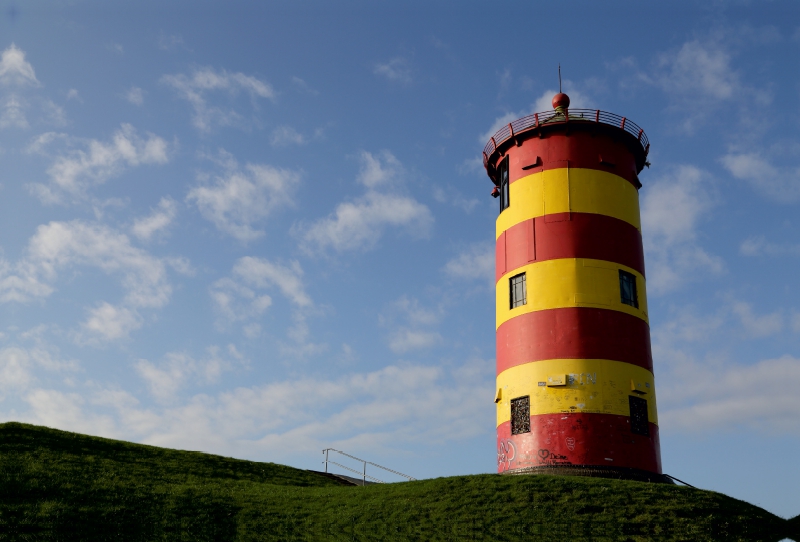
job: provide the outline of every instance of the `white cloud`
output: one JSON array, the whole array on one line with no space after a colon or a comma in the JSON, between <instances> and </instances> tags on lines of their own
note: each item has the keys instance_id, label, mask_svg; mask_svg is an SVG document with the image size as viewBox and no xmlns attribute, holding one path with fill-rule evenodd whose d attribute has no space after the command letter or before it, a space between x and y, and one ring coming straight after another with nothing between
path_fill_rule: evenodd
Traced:
<instances>
[{"instance_id":1,"label":"white cloud","mask_svg":"<svg viewBox=\"0 0 800 542\"><path fill-rule=\"evenodd\" d=\"M535 110L536 106L535 104L531 109L531 111L512 112L508 112L496 118L488 130L484 133L479 135L478 139L481 144L486 144L501 128L518 119L540 110ZM549 107L545 110L551 110L553 107ZM484 163L481 159L481 165Z\"/></svg>"},{"instance_id":2,"label":"white cloud","mask_svg":"<svg viewBox=\"0 0 800 542\"><path fill-rule=\"evenodd\" d=\"M57 390L40 388L32 390L23 397L31 410L23 415L21 421L72 431L119 438L121 435L112 416L104 411L101 415L94 412L87 412L85 408L86 401L79 393L65 393Z\"/></svg>"},{"instance_id":3,"label":"white cloud","mask_svg":"<svg viewBox=\"0 0 800 542\"><path fill-rule=\"evenodd\" d=\"M94 345L127 337L130 332L142 326L142 319L137 310L147 308L160 308L168 302L172 289L167 279L165 262L130 244L128 237L105 226L75 220L70 222L54 222L39 226L30 240L23 259L13 265L0 261L0 302L27 302L49 296L54 290L59 273L68 270L76 271L81 266L95 267L110 275L118 275L125 294L120 305L115 305L102 301L88 310L88 315L79 330L70 334L77 343Z\"/></svg>"},{"instance_id":4,"label":"white cloud","mask_svg":"<svg viewBox=\"0 0 800 542\"><path fill-rule=\"evenodd\" d=\"M724 310L716 314L697 314L692 306L681 310L676 318L652 329L653 343L657 345L668 345L673 346L679 342L698 343L706 341L718 334L720 329L726 322L726 314Z\"/></svg>"},{"instance_id":5,"label":"white cloud","mask_svg":"<svg viewBox=\"0 0 800 542\"><path fill-rule=\"evenodd\" d=\"M313 337L307 321L307 313L310 311L295 310L292 314L292 325L286 330L286 337L292 341L280 343L280 350L283 355L301 359L316 355L322 354L328 350L328 345L325 343L317 343L312 341Z\"/></svg>"},{"instance_id":6,"label":"white cloud","mask_svg":"<svg viewBox=\"0 0 800 542\"><path fill-rule=\"evenodd\" d=\"M392 351L399 354L412 350L426 349L439 344L443 341L441 334L431 329L438 324L445 312L441 306L436 309L432 309L422 306L418 300L404 295L388 307L380 317L379 321L383 326L391 329L389 340L389 346ZM395 325L399 315L399 320L403 320L405 325Z\"/></svg>"},{"instance_id":7,"label":"white cloud","mask_svg":"<svg viewBox=\"0 0 800 542\"><path fill-rule=\"evenodd\" d=\"M740 72L733 67L733 43L743 36L737 35L732 40L717 36L702 40L697 39L685 42L680 48L660 55L656 58L651 73L638 73L639 80L659 88L665 92L677 117L674 126L691 133L701 124L714 115L724 106L729 107L731 102L735 102L744 111L754 106L759 109L769 106L772 99L771 93L763 85L759 88L743 84ZM740 115L740 122L747 123L759 114L753 113ZM760 118L758 123L764 126Z\"/></svg>"},{"instance_id":8,"label":"white cloud","mask_svg":"<svg viewBox=\"0 0 800 542\"><path fill-rule=\"evenodd\" d=\"M293 261L287 266L273 263L265 259L252 257L243 257L238 260L233 268L233 274L241 278L246 284L263 289L272 286L277 286L284 295L299 307L310 307L313 303L304 288L302 269L297 261Z\"/></svg>"},{"instance_id":9,"label":"white cloud","mask_svg":"<svg viewBox=\"0 0 800 542\"><path fill-rule=\"evenodd\" d=\"M467 213L471 213L481 202L476 198L467 198L460 192L450 186L440 187L442 186L435 186L432 193L435 200L441 203L451 205L459 208ZM482 168L482 161L477 158L477 162Z\"/></svg>"},{"instance_id":10,"label":"white cloud","mask_svg":"<svg viewBox=\"0 0 800 542\"><path fill-rule=\"evenodd\" d=\"M0 303L17 302L25 303L33 299L48 297L55 289L43 279L35 263L23 261L14 265L4 260L0 260Z\"/></svg>"},{"instance_id":11,"label":"white cloud","mask_svg":"<svg viewBox=\"0 0 800 542\"><path fill-rule=\"evenodd\" d=\"M712 313L698 314L693 307L685 307L671 320L656 327L652 331L653 343L656 350L667 352L667 356L682 344L691 344L691 351L697 351L699 344L709 342L725 333L733 333L737 339L758 339L775 335L783 331L786 320L781 310L766 314L756 314L749 303L726 296L724 305Z\"/></svg>"},{"instance_id":12,"label":"white cloud","mask_svg":"<svg viewBox=\"0 0 800 542\"><path fill-rule=\"evenodd\" d=\"M157 207L148 216L136 219L132 227L132 233L138 238L142 240L149 240L153 235L166 229L172 222L177 214L177 204L171 197L164 197L160 201Z\"/></svg>"},{"instance_id":13,"label":"white cloud","mask_svg":"<svg viewBox=\"0 0 800 542\"><path fill-rule=\"evenodd\" d=\"M246 164L244 168L240 169L231 155L223 152L223 158L227 160L223 175L215 177L213 184L196 186L187 193L187 200L195 204L203 217L215 224L218 229L244 242L263 236L265 232L253 227L268 217L277 207L292 205L292 194L300 179L300 173L259 164Z\"/></svg>"},{"instance_id":14,"label":"white cloud","mask_svg":"<svg viewBox=\"0 0 800 542\"><path fill-rule=\"evenodd\" d=\"M128 291L124 299L130 307L161 307L167 302L171 293L171 287L168 282L164 262L131 245L128 237L105 226L75 220L70 222L53 222L38 227L28 246L26 259L20 268L27 275L40 276L43 280L50 281L55 279L59 270L79 265L86 265L99 268L107 273L118 273L122 275L122 285Z\"/></svg>"},{"instance_id":15,"label":"white cloud","mask_svg":"<svg viewBox=\"0 0 800 542\"><path fill-rule=\"evenodd\" d=\"M441 308L434 310L423 307L418 300L404 295L400 297L397 301L393 303L393 308L400 312L412 326L430 326L438 323L442 316L443 312Z\"/></svg>"},{"instance_id":16,"label":"white cloud","mask_svg":"<svg viewBox=\"0 0 800 542\"><path fill-rule=\"evenodd\" d=\"M406 84L410 84L412 81L412 75L409 62L405 59L400 57L396 57L385 63L376 63L373 69L373 73L386 78L391 81Z\"/></svg>"},{"instance_id":17,"label":"white cloud","mask_svg":"<svg viewBox=\"0 0 800 542\"><path fill-rule=\"evenodd\" d=\"M193 276L196 271L191 264L190 259L183 257L167 257L162 260L168 265L176 272L183 275L188 276Z\"/></svg>"},{"instance_id":18,"label":"white cloud","mask_svg":"<svg viewBox=\"0 0 800 542\"><path fill-rule=\"evenodd\" d=\"M127 338L132 331L141 327L143 321L136 311L123 307L114 306L106 302L102 302L97 306L89 310L89 315L86 321L81 324L82 331L77 337L78 343L94 344Z\"/></svg>"},{"instance_id":19,"label":"white cloud","mask_svg":"<svg viewBox=\"0 0 800 542\"><path fill-rule=\"evenodd\" d=\"M290 126L280 126L273 130L270 141L273 146L283 146L292 144L301 145L307 143L306 138L300 133Z\"/></svg>"},{"instance_id":20,"label":"white cloud","mask_svg":"<svg viewBox=\"0 0 800 542\"><path fill-rule=\"evenodd\" d=\"M302 449L317 449L334 445L348 449L355 447L362 450L395 447L397 442L433 441L439 444L473 436L484 431L475 421L484 419L491 425L490 417L485 408L485 396L490 392L481 378L460 378L439 368L412 365L403 367L391 366L369 373L356 373L333 379L306 378L259 387L239 389L221 396L195 413L192 417L212 414L212 431L226 424L225 436L258 434L260 438L249 445L273 452L284 438L291 438ZM182 439L192 435L173 422L162 435L165 440ZM299 396L315 397L300 407L291 399ZM438 413L434 420L430 415L431 411Z\"/></svg>"},{"instance_id":21,"label":"white cloud","mask_svg":"<svg viewBox=\"0 0 800 542\"><path fill-rule=\"evenodd\" d=\"M239 123L242 118L236 111L209 105L207 95L211 91L224 91L233 96L243 91L250 95L254 105L256 98L275 100L276 94L271 85L254 77L239 72L231 73L224 70L216 71L211 68L196 69L191 75L180 74L174 75L164 75L160 80L175 89L180 97L188 101L194 110L193 125L199 130L205 132L211 131L212 125L227 126Z\"/></svg>"},{"instance_id":22,"label":"white cloud","mask_svg":"<svg viewBox=\"0 0 800 542\"><path fill-rule=\"evenodd\" d=\"M131 87L125 94L125 99L132 104L139 106L143 105L144 99L144 92L141 88L137 87Z\"/></svg>"},{"instance_id":23,"label":"white cloud","mask_svg":"<svg viewBox=\"0 0 800 542\"><path fill-rule=\"evenodd\" d=\"M56 104L51 100L43 100L41 107L46 121L47 122L52 125L59 126L65 126L67 123L66 111L60 106Z\"/></svg>"},{"instance_id":24,"label":"white cloud","mask_svg":"<svg viewBox=\"0 0 800 542\"><path fill-rule=\"evenodd\" d=\"M703 275L723 273L725 266L721 258L706 251L696 243L698 224L714 205L714 200L708 188L712 181L707 173L693 166L679 166L660 179L650 182L643 188L642 215L642 229L647 265L647 291L657 295L680 288L682 284Z\"/></svg>"},{"instance_id":25,"label":"white cloud","mask_svg":"<svg viewBox=\"0 0 800 542\"><path fill-rule=\"evenodd\" d=\"M360 151L361 169L357 177L357 181L367 187L372 189L382 186L394 184L401 179L404 172L402 165L392 153L387 150L384 150L376 155L365 151Z\"/></svg>"},{"instance_id":26,"label":"white cloud","mask_svg":"<svg viewBox=\"0 0 800 542\"><path fill-rule=\"evenodd\" d=\"M731 310L739 319L747 335L751 337L758 338L764 337L776 334L782 331L784 322L783 315L779 312L758 316L753 313L751 305L741 301L731 301Z\"/></svg>"},{"instance_id":27,"label":"white cloud","mask_svg":"<svg viewBox=\"0 0 800 542\"><path fill-rule=\"evenodd\" d=\"M370 457L412 452L419 444L436 449L487 433L492 426L492 410L486 408L487 397L491 397L492 362L476 359L455 366L391 365L370 372L315 376L310 374L211 393L196 388L217 383L224 373L247 363L231 344L227 349L211 348L201 357L182 352L170 352L159 361L139 360L133 367L157 403L146 407L132 392L93 381L74 385L70 392L46 388L23 375L15 378L24 388L7 386L10 394L19 395L29 408L14 411L14 419L55 428L182 449L202 450L224 455L283 462L300 466L318 463L319 449L331 446L347 450L356 450ZM25 354L17 352L8 373L15 372L14 362L26 367ZM0 373L6 358L0 350ZM314 398L297 402L297 397Z\"/></svg>"},{"instance_id":28,"label":"white cloud","mask_svg":"<svg viewBox=\"0 0 800 542\"><path fill-rule=\"evenodd\" d=\"M795 203L800 201L800 168L777 167L756 152L749 153L729 153L721 158L722 165L736 178L747 182L759 194L778 203Z\"/></svg>"},{"instance_id":29,"label":"white cloud","mask_svg":"<svg viewBox=\"0 0 800 542\"><path fill-rule=\"evenodd\" d=\"M186 356L176 355L168 356L169 360L165 367L158 367L152 363L146 360L140 360L136 363L135 367L140 376L146 381L152 395L162 401L174 400L178 391L194 368L192 359Z\"/></svg>"},{"instance_id":30,"label":"white cloud","mask_svg":"<svg viewBox=\"0 0 800 542\"><path fill-rule=\"evenodd\" d=\"M82 102L78 90L73 88L68 91L66 95L67 100L71 100L74 99L80 102Z\"/></svg>"},{"instance_id":31,"label":"white cloud","mask_svg":"<svg viewBox=\"0 0 800 542\"><path fill-rule=\"evenodd\" d=\"M184 352L173 352L166 355L164 361L158 365L143 359L135 363L135 368L137 372L146 382L151 394L161 402L174 403L178 397L179 391L192 381L204 384L212 384L218 382L223 372L228 371L234 366L234 362L221 356L219 348L213 347L207 349L206 359L197 360ZM230 345L228 351L237 354L236 350Z\"/></svg>"},{"instance_id":32,"label":"white cloud","mask_svg":"<svg viewBox=\"0 0 800 542\"><path fill-rule=\"evenodd\" d=\"M161 50L170 51L175 49L179 47L186 48L184 40L181 35L165 35L162 30L159 38L158 45Z\"/></svg>"},{"instance_id":33,"label":"white cloud","mask_svg":"<svg viewBox=\"0 0 800 542\"><path fill-rule=\"evenodd\" d=\"M399 354L411 350L429 348L441 342L443 337L437 332L400 328L393 333L390 339L389 346L392 351Z\"/></svg>"},{"instance_id":34,"label":"white cloud","mask_svg":"<svg viewBox=\"0 0 800 542\"><path fill-rule=\"evenodd\" d=\"M374 248L386 227L391 226L402 227L416 235L426 236L433 222L433 217L428 208L412 198L395 194L383 194L370 191L353 202L340 203L332 215L313 224L303 232L303 247L308 250L332 248L339 251Z\"/></svg>"},{"instance_id":35,"label":"white cloud","mask_svg":"<svg viewBox=\"0 0 800 542\"><path fill-rule=\"evenodd\" d=\"M553 110L552 101L553 97L559 92L554 89L548 89L541 94L534 102L529 109L518 112L508 112L495 119L492 125L487 131L479 136L479 141L482 145L487 143L492 136L500 129L513 121L531 114L545 112ZM570 109L593 108L593 100L585 93L577 89L571 81L566 80L563 87L565 93L570 97Z\"/></svg>"},{"instance_id":36,"label":"white cloud","mask_svg":"<svg viewBox=\"0 0 800 542\"><path fill-rule=\"evenodd\" d=\"M0 84L8 86L41 86L36 77L32 65L25 60L25 53L13 44L3 51L0 57Z\"/></svg>"},{"instance_id":37,"label":"white cloud","mask_svg":"<svg viewBox=\"0 0 800 542\"><path fill-rule=\"evenodd\" d=\"M259 316L273 303L270 295L257 295L255 291L229 278L223 278L215 282L210 288L209 292L216 309L226 321L240 321Z\"/></svg>"},{"instance_id":38,"label":"white cloud","mask_svg":"<svg viewBox=\"0 0 800 542\"><path fill-rule=\"evenodd\" d=\"M62 126L66 124L66 114L63 108L51 100L37 97L35 91L30 90L41 86L30 63L26 61L24 52L13 44L0 54L0 87L8 89L0 98L0 129L11 128L27 129L30 125L26 113L31 103L35 104L41 115L41 122L57 126ZM73 91L67 93L68 99Z\"/></svg>"},{"instance_id":39,"label":"white cloud","mask_svg":"<svg viewBox=\"0 0 800 542\"><path fill-rule=\"evenodd\" d=\"M295 229L300 231L302 238L302 245L305 250L310 252L332 248L337 251L355 250L360 249L366 250L374 247L387 226L401 227L415 236L427 236L433 222L433 216L428 208L413 198L397 193L395 189L400 188L403 182L403 168L399 161L388 151L382 151L378 156L363 151L360 156L362 166L356 180L368 189L366 193L352 202L341 203L331 215L308 226L301 225Z\"/></svg>"},{"instance_id":40,"label":"white cloud","mask_svg":"<svg viewBox=\"0 0 800 542\"><path fill-rule=\"evenodd\" d=\"M274 461L311 464L318 461L319 449L331 446L347 450L355 449L369 456L398 452L398 442L409 444L403 451L420 443L437 448L485 433L492 423L492 410L486 408L486 397L490 396L491 364L478 359L450 369L418 365L390 366L368 373L352 373L333 378L306 376L259 386L241 387L214 395L200 394L185 399L173 397L198 377L191 360L168 359L160 365L142 364L136 367L154 395L162 398L160 408L143 409L136 398L124 392L99 389L83 398L79 395L40 389L26 395L32 409L21 417L28 422L164 446ZM296 397L313 397L313 400L297 402ZM287 439L293 443L292 451L285 447Z\"/></svg>"},{"instance_id":41,"label":"white cloud","mask_svg":"<svg viewBox=\"0 0 800 542\"><path fill-rule=\"evenodd\" d=\"M708 174L693 166L681 166L668 175L654 181L649 182L645 190L642 214L642 226L644 233L654 239L660 240L663 244L670 245L692 240L696 237L696 230L698 222L713 205L713 201L705 187L709 181Z\"/></svg>"},{"instance_id":42,"label":"white cloud","mask_svg":"<svg viewBox=\"0 0 800 542\"><path fill-rule=\"evenodd\" d=\"M15 127L18 128L28 128L29 124L25 113L26 105L23 99L13 95L6 97L0 117L0 129Z\"/></svg>"},{"instance_id":43,"label":"white cloud","mask_svg":"<svg viewBox=\"0 0 800 542\"><path fill-rule=\"evenodd\" d=\"M768 242L764 236L751 236L743 241L740 246L740 254L753 257L758 256L782 256L786 255L795 256L800 256L800 245L796 244L780 244Z\"/></svg>"},{"instance_id":44,"label":"white cloud","mask_svg":"<svg viewBox=\"0 0 800 542\"><path fill-rule=\"evenodd\" d=\"M307 316L320 312L305 290L302 267L295 260L286 265L275 263L262 258L244 257L238 260L233 267L231 276L219 280L213 284L210 293L216 308L223 320L217 323L220 328L226 323L249 320L259 317L272 303L272 299L269 295L261 294L261 289L276 288L294 305L291 315L291 324L283 335L292 342L281 342L280 349L282 354L301 358L327 351L327 343L314 343L307 321ZM261 334L261 326L248 321L241 330L247 337L252 338Z\"/></svg>"},{"instance_id":45,"label":"white cloud","mask_svg":"<svg viewBox=\"0 0 800 542\"><path fill-rule=\"evenodd\" d=\"M308 85L306 81L296 76L292 76L291 79L293 85L300 90L309 94L314 95L319 95L319 91L313 89Z\"/></svg>"},{"instance_id":46,"label":"white cloud","mask_svg":"<svg viewBox=\"0 0 800 542\"><path fill-rule=\"evenodd\" d=\"M14 347L0 349L0 389L4 392L15 390L17 391L26 389L34 381L34 377L31 371L30 357L26 349Z\"/></svg>"},{"instance_id":47,"label":"white cloud","mask_svg":"<svg viewBox=\"0 0 800 542\"><path fill-rule=\"evenodd\" d=\"M764 250L767 245L766 237L761 236L751 236L743 241L740 246L740 254L747 256L759 256L764 253Z\"/></svg>"},{"instance_id":48,"label":"white cloud","mask_svg":"<svg viewBox=\"0 0 800 542\"><path fill-rule=\"evenodd\" d=\"M93 185L105 183L110 177L118 175L127 167L133 167L145 164L165 164L168 160L168 145L165 140L150 133L146 139L141 138L130 124L123 124L109 143L91 139L85 143L85 150L73 150L57 157L47 171L51 180L49 184L34 184L28 185L33 193L46 203L63 203L65 198L76 200L84 198L88 189ZM42 152L47 144L60 139L70 144L73 139L56 134L48 133L38 137L28 148L28 152Z\"/></svg>"},{"instance_id":49,"label":"white cloud","mask_svg":"<svg viewBox=\"0 0 800 542\"><path fill-rule=\"evenodd\" d=\"M718 43L695 40L683 44L677 52L663 54L658 58L657 65L659 71L650 81L658 85L667 92L681 94L693 99L703 95L718 100L732 99L740 89L740 76L731 67L731 55Z\"/></svg>"},{"instance_id":50,"label":"white cloud","mask_svg":"<svg viewBox=\"0 0 800 542\"><path fill-rule=\"evenodd\" d=\"M493 243L477 243L469 247L454 258L447 262L444 268L445 273L454 278L467 279L477 279L484 280L488 283L494 284L495 272L495 248Z\"/></svg>"},{"instance_id":51,"label":"white cloud","mask_svg":"<svg viewBox=\"0 0 800 542\"><path fill-rule=\"evenodd\" d=\"M36 338L34 341L36 345L29 348L17 346L11 346L0 349L0 392L11 394L19 394L27 389L47 373L76 372L79 368L77 362L70 360L64 360L60 359L56 350Z\"/></svg>"},{"instance_id":52,"label":"white cloud","mask_svg":"<svg viewBox=\"0 0 800 542\"><path fill-rule=\"evenodd\" d=\"M800 378L800 359L787 355L776 359L763 360L751 365L730 365L714 366L702 365L689 361L683 369L683 378L676 378L660 388L660 425L664 430L675 431L706 432L721 429L742 429L762 433L800 434L800 419L795 414L800 411L800 395L796 391L796 383Z\"/></svg>"},{"instance_id":53,"label":"white cloud","mask_svg":"<svg viewBox=\"0 0 800 542\"><path fill-rule=\"evenodd\" d=\"M794 333L800 333L800 312L793 312L791 320L791 328Z\"/></svg>"}]
</instances>

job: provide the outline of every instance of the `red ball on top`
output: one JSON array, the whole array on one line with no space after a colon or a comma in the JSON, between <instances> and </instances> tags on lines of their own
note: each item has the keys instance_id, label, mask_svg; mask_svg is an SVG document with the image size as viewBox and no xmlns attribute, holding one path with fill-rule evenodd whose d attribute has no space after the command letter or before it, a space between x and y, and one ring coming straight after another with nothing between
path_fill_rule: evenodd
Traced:
<instances>
[{"instance_id":1,"label":"red ball on top","mask_svg":"<svg viewBox=\"0 0 800 542\"><path fill-rule=\"evenodd\" d=\"M567 94L563 93L558 93L553 97L552 101L552 105L554 109L561 107L568 108L570 104L570 100Z\"/></svg>"}]
</instances>

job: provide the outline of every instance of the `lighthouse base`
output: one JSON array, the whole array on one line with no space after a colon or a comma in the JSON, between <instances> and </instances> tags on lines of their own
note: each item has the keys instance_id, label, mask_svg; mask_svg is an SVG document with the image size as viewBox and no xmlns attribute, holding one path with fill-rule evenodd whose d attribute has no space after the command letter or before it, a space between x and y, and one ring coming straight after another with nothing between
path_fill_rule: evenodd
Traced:
<instances>
[{"instance_id":1,"label":"lighthouse base","mask_svg":"<svg viewBox=\"0 0 800 542\"><path fill-rule=\"evenodd\" d=\"M676 483L671 478L665 475L638 469L619 467L610 467L587 465L558 465L556 466L539 466L507 470L501 474L508 475L537 475L576 476L606 478L646 482L672 484Z\"/></svg>"}]
</instances>

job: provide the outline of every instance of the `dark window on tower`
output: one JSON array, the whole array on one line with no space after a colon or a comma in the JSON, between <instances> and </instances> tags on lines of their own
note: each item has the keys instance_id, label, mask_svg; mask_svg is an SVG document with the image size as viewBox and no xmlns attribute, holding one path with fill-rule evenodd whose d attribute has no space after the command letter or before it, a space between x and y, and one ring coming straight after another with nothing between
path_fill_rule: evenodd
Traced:
<instances>
[{"instance_id":1,"label":"dark window on tower","mask_svg":"<svg viewBox=\"0 0 800 542\"><path fill-rule=\"evenodd\" d=\"M526 273L513 276L509 279L510 291L510 308L512 309L526 304Z\"/></svg>"},{"instance_id":2,"label":"dark window on tower","mask_svg":"<svg viewBox=\"0 0 800 542\"><path fill-rule=\"evenodd\" d=\"M636 308L639 308L635 275L619 269L620 294L621 296L621 302Z\"/></svg>"},{"instance_id":3,"label":"dark window on tower","mask_svg":"<svg viewBox=\"0 0 800 542\"><path fill-rule=\"evenodd\" d=\"M631 429L632 433L645 436L649 436L649 423L647 405L647 400L639 397L629 396L630 420Z\"/></svg>"},{"instance_id":4,"label":"dark window on tower","mask_svg":"<svg viewBox=\"0 0 800 542\"><path fill-rule=\"evenodd\" d=\"M513 435L530 432L530 401L529 396L516 398L511 400L511 434Z\"/></svg>"},{"instance_id":5,"label":"dark window on tower","mask_svg":"<svg viewBox=\"0 0 800 542\"><path fill-rule=\"evenodd\" d=\"M498 176L500 191L500 213L509 206L509 167L508 169L509 159L507 155L498 166Z\"/></svg>"}]
</instances>

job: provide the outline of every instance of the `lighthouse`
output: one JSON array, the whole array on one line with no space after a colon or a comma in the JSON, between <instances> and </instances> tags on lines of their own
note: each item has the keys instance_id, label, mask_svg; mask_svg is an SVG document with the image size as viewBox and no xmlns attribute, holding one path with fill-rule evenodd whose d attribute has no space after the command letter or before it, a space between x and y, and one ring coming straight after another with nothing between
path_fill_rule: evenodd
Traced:
<instances>
[{"instance_id":1,"label":"lighthouse","mask_svg":"<svg viewBox=\"0 0 800 542\"><path fill-rule=\"evenodd\" d=\"M669 481L662 475L654 377L651 351L639 204L640 173L648 162L649 142L643 130L626 118L600 110L569 109L569 96L559 92L553 99L553 111L538 113L516 120L499 130L484 147L483 160L500 207L496 225L496 394L498 471L502 473L562 474L609 477L658 482Z\"/></svg>"}]
</instances>

